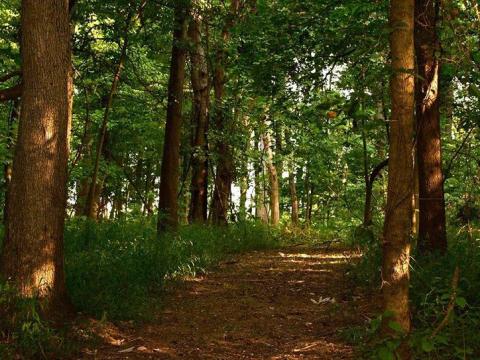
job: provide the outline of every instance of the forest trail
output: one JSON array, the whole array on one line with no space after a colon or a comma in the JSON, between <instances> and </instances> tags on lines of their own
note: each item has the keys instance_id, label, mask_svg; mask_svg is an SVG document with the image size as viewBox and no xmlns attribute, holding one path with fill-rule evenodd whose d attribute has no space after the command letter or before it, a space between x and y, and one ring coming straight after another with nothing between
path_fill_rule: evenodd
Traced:
<instances>
[{"instance_id":1,"label":"forest trail","mask_svg":"<svg viewBox=\"0 0 480 360\"><path fill-rule=\"evenodd\" d=\"M111 343L89 352L84 358L107 359L272 359L355 359L354 349L343 340L341 331L362 324L375 313L373 301L349 283L345 275L348 263L354 261L357 256L349 251L291 248L281 250L256 252L240 255L222 263L206 275L182 282L168 290L165 306L157 322L137 328L124 323L104 337Z\"/></svg>"}]
</instances>

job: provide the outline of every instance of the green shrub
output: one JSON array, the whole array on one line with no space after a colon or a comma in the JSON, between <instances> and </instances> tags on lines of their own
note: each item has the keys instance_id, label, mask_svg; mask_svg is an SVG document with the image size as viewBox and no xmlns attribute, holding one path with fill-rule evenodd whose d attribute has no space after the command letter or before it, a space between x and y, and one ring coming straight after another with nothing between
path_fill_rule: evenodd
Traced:
<instances>
[{"instance_id":1,"label":"green shrub","mask_svg":"<svg viewBox=\"0 0 480 360\"><path fill-rule=\"evenodd\" d=\"M0 359L12 359L19 355L25 359L52 358L56 358L54 354L66 354L67 349L65 346L64 338L58 330L54 330L49 324L40 317L39 302L35 299L24 299L19 297L15 289L7 283L3 282L0 285Z\"/></svg>"},{"instance_id":2,"label":"green shrub","mask_svg":"<svg viewBox=\"0 0 480 360\"><path fill-rule=\"evenodd\" d=\"M478 341L478 330L480 326L480 268L480 241L463 229L456 228L456 233L449 234L449 249L446 255L433 254L429 256L422 256L413 250L411 261L411 271L410 298L412 311L413 331L409 338L414 351L416 359L448 360L457 359L475 359L480 358L480 345ZM375 241L359 241L364 255L360 263L350 269L351 279L357 284L361 284L371 289L380 287L381 263L382 256L380 242L377 236ZM446 316L448 306L452 298L452 278L457 265L460 273L453 310L448 318L447 325L441 328L435 336L431 335ZM376 336L374 332L367 332L360 339L365 342L365 338ZM362 236L364 240L370 238Z\"/></svg>"}]
</instances>

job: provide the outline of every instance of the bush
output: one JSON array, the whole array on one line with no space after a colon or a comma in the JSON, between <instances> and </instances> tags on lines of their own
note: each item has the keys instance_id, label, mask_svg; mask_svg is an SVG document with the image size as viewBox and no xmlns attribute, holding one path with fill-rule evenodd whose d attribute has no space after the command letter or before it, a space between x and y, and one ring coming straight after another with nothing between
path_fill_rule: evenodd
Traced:
<instances>
[{"instance_id":1,"label":"bush","mask_svg":"<svg viewBox=\"0 0 480 360\"><path fill-rule=\"evenodd\" d=\"M65 354L70 350L66 345L64 336L58 330L54 330L50 324L41 319L40 312L40 307L38 301L34 298L28 299L20 298L14 288L7 283L3 282L0 285L0 359L12 359L19 355L25 359L29 359L48 358L52 359L56 358L54 354Z\"/></svg>"},{"instance_id":2,"label":"bush","mask_svg":"<svg viewBox=\"0 0 480 360\"><path fill-rule=\"evenodd\" d=\"M456 228L457 232L449 234L449 246L448 253L443 256L436 254L428 256L421 256L414 251L411 258L411 272L410 297L413 319L413 331L409 338L417 359L446 360L472 358L480 358L480 345L478 341L478 329L480 325L480 267L480 242L468 231ZM359 241L364 255L360 263L350 269L350 276L355 283L371 288L380 286L381 252L380 239L373 241ZM452 278L457 265L460 273L453 310L449 315L447 325L441 328L435 336L431 336L435 330L446 316L448 307L452 300ZM374 332L370 331L360 338L365 341L365 337L375 337Z\"/></svg>"}]
</instances>

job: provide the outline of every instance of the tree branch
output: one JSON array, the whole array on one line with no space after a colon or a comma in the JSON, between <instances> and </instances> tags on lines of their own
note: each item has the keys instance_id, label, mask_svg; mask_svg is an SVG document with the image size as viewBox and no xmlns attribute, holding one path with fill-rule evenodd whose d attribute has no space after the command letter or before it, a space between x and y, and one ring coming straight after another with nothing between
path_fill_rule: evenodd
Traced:
<instances>
[{"instance_id":1,"label":"tree branch","mask_svg":"<svg viewBox=\"0 0 480 360\"><path fill-rule=\"evenodd\" d=\"M0 102L4 102L6 101L18 99L22 95L23 85L19 84L12 87L6 89L0 90Z\"/></svg>"},{"instance_id":2,"label":"tree branch","mask_svg":"<svg viewBox=\"0 0 480 360\"><path fill-rule=\"evenodd\" d=\"M6 82L7 81L14 77L19 76L23 75L22 74L21 70L17 70L10 73L6 74L2 76L0 76L0 83Z\"/></svg>"}]
</instances>

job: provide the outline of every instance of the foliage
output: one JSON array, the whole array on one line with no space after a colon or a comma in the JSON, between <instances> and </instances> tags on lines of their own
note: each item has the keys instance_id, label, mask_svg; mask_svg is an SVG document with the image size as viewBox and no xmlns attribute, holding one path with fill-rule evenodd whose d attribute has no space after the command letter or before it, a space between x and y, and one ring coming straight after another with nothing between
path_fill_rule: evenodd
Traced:
<instances>
[{"instance_id":1,"label":"foliage","mask_svg":"<svg viewBox=\"0 0 480 360\"><path fill-rule=\"evenodd\" d=\"M62 329L55 328L49 323L42 319L41 315L41 307L38 301L34 298L26 299L19 296L17 292L9 283L1 282L0 285L0 358L5 359L11 359L16 358L19 354L26 359L55 358L59 354L66 356L74 350L74 346L64 335Z\"/></svg>"},{"instance_id":2,"label":"foliage","mask_svg":"<svg viewBox=\"0 0 480 360\"><path fill-rule=\"evenodd\" d=\"M414 330L409 339L417 359L427 359L437 360L476 358L480 355L480 348L476 331L480 323L480 302L476 295L480 290L480 271L478 267L480 259L480 246L477 236L469 232L468 228L457 233L451 233L449 238L450 244L448 253L442 257L437 254L429 256L412 255L411 284L410 289ZM364 256L358 265L350 269L350 280L369 288L380 286L380 274L381 256L378 238L375 243L366 242L362 244ZM371 355L372 348L380 359L391 359L394 351L386 351L394 345L389 339L379 339L377 334L382 317L373 320L369 329L360 330L355 339L359 344L367 342L377 345L368 347L364 350ZM452 289L452 277L457 266L460 270L460 277L457 289ZM448 306L452 300L452 291L456 292L452 313L447 313ZM433 336L434 332L448 314L448 322Z\"/></svg>"},{"instance_id":3,"label":"foliage","mask_svg":"<svg viewBox=\"0 0 480 360\"><path fill-rule=\"evenodd\" d=\"M80 311L97 316L106 316L113 319L151 318L153 309L158 305L166 280L193 276L206 272L208 268L231 254L247 251L274 247L282 245L282 239L276 231L255 223L242 223L224 229L205 226L194 226L182 227L177 234L167 234L158 240L156 236L154 219L126 220L96 224L81 220L70 221L66 231L66 258L67 286L74 305Z\"/></svg>"}]
</instances>

